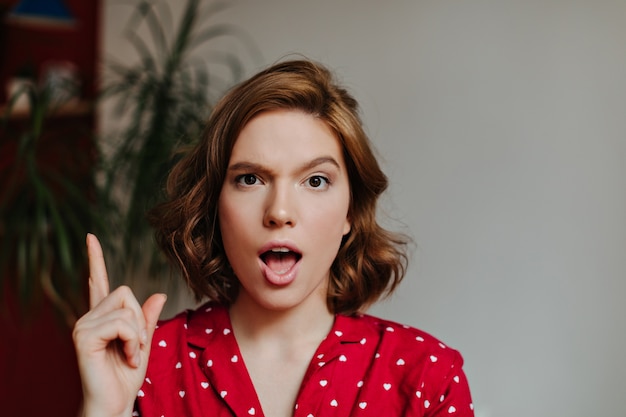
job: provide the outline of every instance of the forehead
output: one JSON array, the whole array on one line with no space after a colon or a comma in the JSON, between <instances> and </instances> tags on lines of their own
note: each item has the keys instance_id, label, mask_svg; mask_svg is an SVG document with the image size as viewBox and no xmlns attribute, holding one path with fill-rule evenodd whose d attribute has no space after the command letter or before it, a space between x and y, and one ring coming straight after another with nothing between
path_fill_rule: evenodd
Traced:
<instances>
[{"instance_id":1,"label":"forehead","mask_svg":"<svg viewBox=\"0 0 626 417\"><path fill-rule=\"evenodd\" d=\"M310 114L296 110L274 110L261 113L249 121L242 129L234 144L230 159L230 164L245 161L258 163L287 165L285 164L306 162L321 156L329 156L335 158L342 168L344 166L342 145L335 132L330 128L326 122Z\"/></svg>"}]
</instances>

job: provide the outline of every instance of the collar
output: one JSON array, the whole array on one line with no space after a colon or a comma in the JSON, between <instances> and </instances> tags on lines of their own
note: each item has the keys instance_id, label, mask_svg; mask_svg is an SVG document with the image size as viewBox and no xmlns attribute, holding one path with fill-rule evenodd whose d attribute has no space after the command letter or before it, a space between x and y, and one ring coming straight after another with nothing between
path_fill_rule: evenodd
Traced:
<instances>
[{"instance_id":1,"label":"collar","mask_svg":"<svg viewBox=\"0 0 626 417\"><path fill-rule=\"evenodd\" d=\"M218 335L232 335L232 326L227 307L213 302L209 302L196 309L188 312L187 323L187 342L196 348L205 349ZM377 320L370 316L361 314L352 316L337 314L332 327L320 346L326 348L323 350L333 350L333 346L359 343L364 344L369 339L380 337Z\"/></svg>"}]
</instances>

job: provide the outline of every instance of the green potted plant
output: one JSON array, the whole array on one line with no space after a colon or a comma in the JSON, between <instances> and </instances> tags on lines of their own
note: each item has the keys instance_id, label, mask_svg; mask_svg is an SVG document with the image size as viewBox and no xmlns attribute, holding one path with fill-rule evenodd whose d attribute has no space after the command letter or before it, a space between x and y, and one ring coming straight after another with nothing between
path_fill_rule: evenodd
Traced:
<instances>
[{"instance_id":1,"label":"green potted plant","mask_svg":"<svg viewBox=\"0 0 626 417\"><path fill-rule=\"evenodd\" d=\"M153 243L151 229L145 217L146 212L158 199L173 157L178 148L197 139L211 108L211 97L220 94L242 78L245 58L258 59L258 52L245 33L234 25L214 22L214 16L227 6L227 2L203 3L199 0L187 0L180 18L175 28L171 28L172 14L166 2L138 1L130 17L124 35L136 53L137 61L129 64L113 61L109 63L102 99L114 101L114 114L123 127L103 139L112 149L105 165L103 187L105 194L118 204L119 210L110 212L109 224L114 234L105 250L109 253L109 268L117 268L113 275L126 281L147 275L157 279L169 276L169 270L159 256ZM248 56L240 58L237 54L217 48L201 57L192 53L202 46L213 45L217 39L229 37L242 44Z\"/></svg>"},{"instance_id":2,"label":"green potted plant","mask_svg":"<svg viewBox=\"0 0 626 417\"><path fill-rule=\"evenodd\" d=\"M34 83L26 83L11 96L2 118L0 152L2 156L0 163L0 290L12 292L27 313L43 299L53 305L70 329L86 308L86 272L87 263L84 245L86 232L101 230L92 175L92 165L97 157L94 149L90 146L92 134L88 125L77 122L49 128L67 107L65 102L55 99L54 91L48 86L38 86ZM14 115L13 106L27 96L27 108Z\"/></svg>"}]
</instances>

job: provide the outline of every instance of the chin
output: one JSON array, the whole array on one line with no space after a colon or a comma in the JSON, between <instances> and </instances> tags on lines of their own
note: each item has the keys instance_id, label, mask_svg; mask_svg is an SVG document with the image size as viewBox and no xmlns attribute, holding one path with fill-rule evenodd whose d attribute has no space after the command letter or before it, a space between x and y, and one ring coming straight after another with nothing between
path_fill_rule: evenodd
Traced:
<instances>
[{"instance_id":1,"label":"chin","mask_svg":"<svg viewBox=\"0 0 626 417\"><path fill-rule=\"evenodd\" d=\"M327 310L326 299L326 292L319 294L316 292L306 295L298 294L289 294L289 288L280 288L282 289L272 290L270 294L258 295L255 297L249 297L247 301L255 303L260 308L268 311L281 312L287 312L291 310L302 308L310 309L314 309L318 308Z\"/></svg>"}]
</instances>

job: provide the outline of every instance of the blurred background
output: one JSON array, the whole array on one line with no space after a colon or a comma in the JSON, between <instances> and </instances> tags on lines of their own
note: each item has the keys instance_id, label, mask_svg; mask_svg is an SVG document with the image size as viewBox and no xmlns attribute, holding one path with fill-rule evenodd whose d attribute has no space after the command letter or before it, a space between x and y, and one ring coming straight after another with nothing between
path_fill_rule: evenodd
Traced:
<instances>
[{"instance_id":1,"label":"blurred background","mask_svg":"<svg viewBox=\"0 0 626 417\"><path fill-rule=\"evenodd\" d=\"M199 1L202 12L189 14L194 1L160 1L152 8L130 0L59 1L69 16L15 17L18 1L1 0L0 101L5 118L0 133L0 191L2 206L2 313L4 334L0 343L3 415L44 415L38 401L49 416L69 416L81 401L68 326L84 309L84 231L94 230L106 237L109 267L120 282L130 282L140 297L165 286L171 294L166 317L194 304L183 289L178 288L151 254L150 241L136 219L155 193L141 196L137 189L156 182L174 145L191 139L217 97L239 80L280 59L302 55L325 63L361 102L363 120L392 184L382 203L381 222L409 233L416 242L410 269L397 294L373 307L371 313L421 328L462 352L478 417L626 416L622 398L626 395L626 302L626 159L626 2L615 0L467 0L328 0L306 1L273 0ZM66 212L80 213L80 219L63 219ZM144 149L162 149L161 155L145 154ZM16 91L32 92L13 101Z\"/></svg>"}]
</instances>

